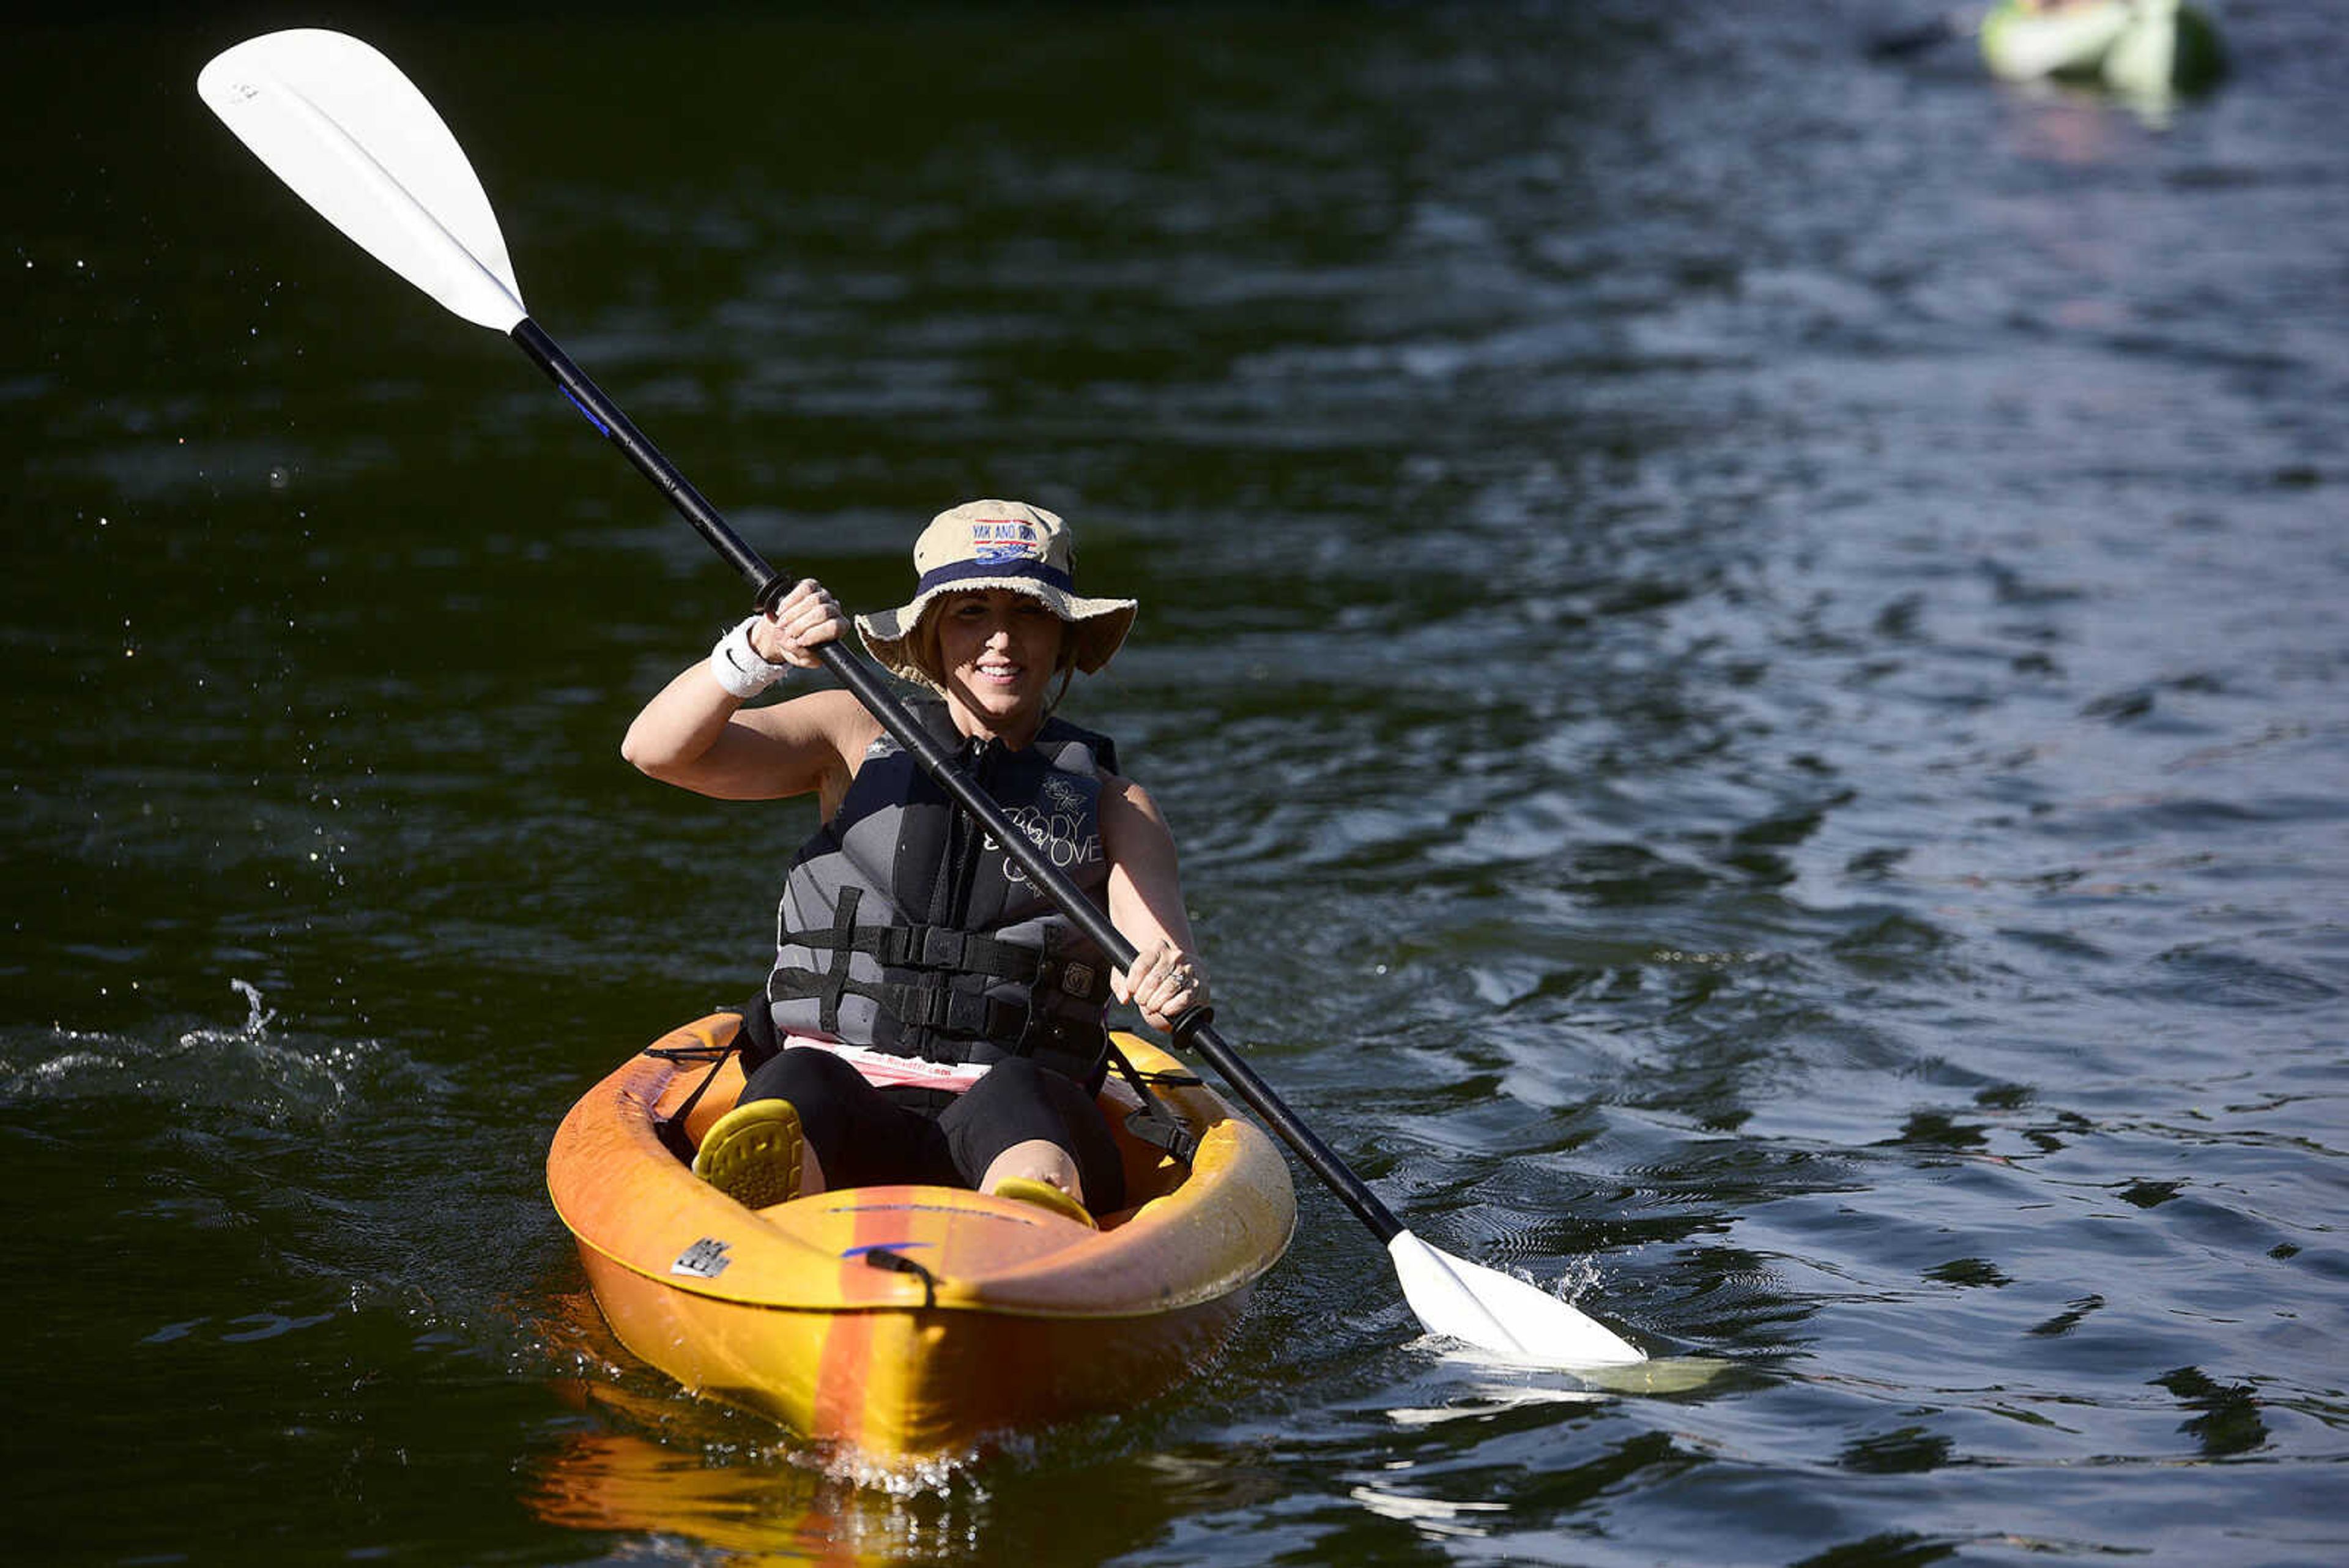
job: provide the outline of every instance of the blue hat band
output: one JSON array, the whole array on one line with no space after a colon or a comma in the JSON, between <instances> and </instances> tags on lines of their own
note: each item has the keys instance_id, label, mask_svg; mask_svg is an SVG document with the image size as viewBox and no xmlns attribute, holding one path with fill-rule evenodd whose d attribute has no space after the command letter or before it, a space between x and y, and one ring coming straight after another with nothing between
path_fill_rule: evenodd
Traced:
<instances>
[{"instance_id":1,"label":"blue hat band","mask_svg":"<svg viewBox=\"0 0 2349 1568\"><path fill-rule=\"evenodd\" d=\"M1075 592L1073 576L1034 557L1000 562L959 561L926 572L917 582L917 596L958 583L977 579L1032 579L1071 594Z\"/></svg>"}]
</instances>

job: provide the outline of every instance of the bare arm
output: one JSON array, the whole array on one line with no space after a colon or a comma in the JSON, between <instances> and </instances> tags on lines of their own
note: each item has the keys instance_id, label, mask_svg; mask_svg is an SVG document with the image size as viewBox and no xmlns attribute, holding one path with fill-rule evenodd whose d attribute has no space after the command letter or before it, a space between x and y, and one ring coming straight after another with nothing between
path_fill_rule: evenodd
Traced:
<instances>
[{"instance_id":1,"label":"bare arm","mask_svg":"<svg viewBox=\"0 0 2349 1568\"><path fill-rule=\"evenodd\" d=\"M748 710L713 677L705 659L683 670L637 714L621 745L624 758L651 777L720 799L768 799L821 791L827 812L834 805L879 727L847 691L823 691L770 706ZM816 649L838 637L846 621L829 594L811 580L799 585L750 633L753 649L769 661L812 669L821 663Z\"/></svg>"},{"instance_id":2,"label":"bare arm","mask_svg":"<svg viewBox=\"0 0 2349 1568\"><path fill-rule=\"evenodd\" d=\"M1117 971L1112 981L1119 1000L1133 1002L1151 1026L1164 1030L1186 1008L1208 1002L1208 986L1192 954L1194 940L1182 900L1177 857L1172 835L1153 800L1138 784L1112 775L1105 780L1101 806L1104 847L1111 864L1108 889L1110 920L1138 951L1133 972Z\"/></svg>"}]
</instances>

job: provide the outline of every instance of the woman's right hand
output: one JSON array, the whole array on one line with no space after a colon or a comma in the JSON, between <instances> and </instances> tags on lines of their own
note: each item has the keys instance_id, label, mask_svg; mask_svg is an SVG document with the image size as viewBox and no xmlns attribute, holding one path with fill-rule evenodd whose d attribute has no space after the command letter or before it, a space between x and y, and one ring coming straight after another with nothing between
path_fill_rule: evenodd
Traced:
<instances>
[{"instance_id":1,"label":"woman's right hand","mask_svg":"<svg viewBox=\"0 0 2349 1568\"><path fill-rule=\"evenodd\" d=\"M830 593L813 579L802 579L778 604L754 625L750 635L753 650L771 664L787 663L801 669L815 669L822 663L816 649L825 643L837 639L845 630L848 619Z\"/></svg>"}]
</instances>

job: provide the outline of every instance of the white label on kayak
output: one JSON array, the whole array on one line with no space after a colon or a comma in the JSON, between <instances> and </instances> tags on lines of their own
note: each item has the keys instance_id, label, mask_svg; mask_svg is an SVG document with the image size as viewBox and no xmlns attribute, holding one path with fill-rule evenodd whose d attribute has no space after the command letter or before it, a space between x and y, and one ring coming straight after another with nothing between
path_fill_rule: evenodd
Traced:
<instances>
[{"instance_id":1,"label":"white label on kayak","mask_svg":"<svg viewBox=\"0 0 2349 1568\"><path fill-rule=\"evenodd\" d=\"M712 1238L705 1237L698 1240L682 1252L670 1266L670 1273L705 1279L714 1279L729 1266L730 1259L728 1255L729 1242Z\"/></svg>"}]
</instances>

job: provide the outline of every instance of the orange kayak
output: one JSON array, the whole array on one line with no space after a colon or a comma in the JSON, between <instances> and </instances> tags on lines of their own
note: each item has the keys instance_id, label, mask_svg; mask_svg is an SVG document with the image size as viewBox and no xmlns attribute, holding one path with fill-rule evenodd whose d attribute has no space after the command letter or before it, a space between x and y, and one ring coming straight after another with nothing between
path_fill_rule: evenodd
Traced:
<instances>
[{"instance_id":1,"label":"orange kayak","mask_svg":"<svg viewBox=\"0 0 2349 1568\"><path fill-rule=\"evenodd\" d=\"M1113 1075L1101 1101L1122 1146L1133 1207L1099 1218L1099 1231L1035 1206L961 1189L910 1185L835 1190L752 1211L694 1176L656 1131L709 1073L707 1054L730 1043L740 1020L718 1013L676 1030L590 1090L561 1123L548 1157L549 1194L577 1245L595 1299L622 1343L693 1392L767 1415L802 1433L882 1457L968 1451L987 1434L1129 1405L1174 1385L1223 1343L1252 1283L1281 1257L1295 1226L1295 1200L1285 1161L1268 1136L1189 1075L1179 1061L1135 1035L1116 1036L1152 1095L1197 1141L1188 1166L1125 1130L1133 1094ZM685 1122L695 1140L735 1102L742 1075L730 1057Z\"/></svg>"}]
</instances>

